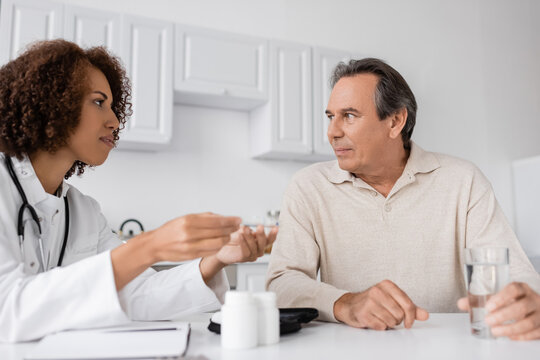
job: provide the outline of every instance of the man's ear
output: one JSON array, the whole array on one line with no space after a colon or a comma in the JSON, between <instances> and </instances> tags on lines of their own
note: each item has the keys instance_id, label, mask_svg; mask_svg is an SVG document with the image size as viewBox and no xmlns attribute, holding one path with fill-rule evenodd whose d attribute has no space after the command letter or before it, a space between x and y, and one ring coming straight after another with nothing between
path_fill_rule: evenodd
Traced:
<instances>
[{"instance_id":1,"label":"man's ear","mask_svg":"<svg viewBox=\"0 0 540 360\"><path fill-rule=\"evenodd\" d=\"M393 139L399 137L404 126L405 126L408 114L407 109L404 107L389 116L390 120L389 124L390 128L389 136Z\"/></svg>"}]
</instances>

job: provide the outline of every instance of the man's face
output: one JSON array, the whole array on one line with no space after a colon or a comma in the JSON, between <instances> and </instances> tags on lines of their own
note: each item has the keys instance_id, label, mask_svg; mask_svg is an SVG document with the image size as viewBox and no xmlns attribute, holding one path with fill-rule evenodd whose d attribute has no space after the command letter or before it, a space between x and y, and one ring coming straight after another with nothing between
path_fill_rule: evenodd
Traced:
<instances>
[{"instance_id":1,"label":"man's face","mask_svg":"<svg viewBox=\"0 0 540 360\"><path fill-rule=\"evenodd\" d=\"M374 92L379 78L372 74L359 74L352 77L345 77L340 79L333 88L326 111L329 121L327 135L336 155L340 168L355 174L367 174L380 168L386 145L390 139L389 135L391 124L390 118L381 121L378 117L374 101Z\"/></svg>"}]
</instances>

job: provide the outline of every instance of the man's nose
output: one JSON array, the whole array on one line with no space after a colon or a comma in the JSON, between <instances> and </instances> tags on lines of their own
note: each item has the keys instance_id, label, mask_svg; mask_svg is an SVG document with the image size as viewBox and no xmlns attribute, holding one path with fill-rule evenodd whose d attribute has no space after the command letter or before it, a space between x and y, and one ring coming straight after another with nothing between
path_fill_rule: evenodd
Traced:
<instances>
[{"instance_id":1,"label":"man's nose","mask_svg":"<svg viewBox=\"0 0 540 360\"><path fill-rule=\"evenodd\" d=\"M343 135L342 127L342 123L341 119L336 116L333 120L330 120L327 131L327 136L331 143L332 139L342 137Z\"/></svg>"}]
</instances>

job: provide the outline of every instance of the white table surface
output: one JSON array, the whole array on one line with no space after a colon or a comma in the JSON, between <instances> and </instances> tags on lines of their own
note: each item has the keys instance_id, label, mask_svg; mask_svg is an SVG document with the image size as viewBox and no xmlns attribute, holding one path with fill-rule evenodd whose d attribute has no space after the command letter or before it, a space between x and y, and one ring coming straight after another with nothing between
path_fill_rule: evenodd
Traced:
<instances>
[{"instance_id":1,"label":"white table surface","mask_svg":"<svg viewBox=\"0 0 540 360\"><path fill-rule=\"evenodd\" d=\"M540 359L540 341L518 342L506 339L488 340L477 339L470 334L468 314L432 314L427 322L416 322L412 329L400 328L388 331L377 331L352 328L342 324L326 323L316 321L305 325L299 332L281 337L279 344L244 350L228 350L220 348L220 336L206 330L210 315L202 314L183 319L191 323L191 333L187 356L191 359L232 359L236 360L251 359L261 360L270 359L310 359L390 359L394 360L415 359L487 359L491 360L504 359L524 360L529 359ZM36 343L13 344L15 345L0 344L0 360L22 360L26 354Z\"/></svg>"}]
</instances>

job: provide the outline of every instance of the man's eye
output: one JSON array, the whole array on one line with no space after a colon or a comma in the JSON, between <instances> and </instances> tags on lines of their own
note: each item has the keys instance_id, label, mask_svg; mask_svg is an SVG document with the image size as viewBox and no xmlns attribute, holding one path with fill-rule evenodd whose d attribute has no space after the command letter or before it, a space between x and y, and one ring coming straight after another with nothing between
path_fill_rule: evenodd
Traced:
<instances>
[{"instance_id":1,"label":"man's eye","mask_svg":"<svg viewBox=\"0 0 540 360\"><path fill-rule=\"evenodd\" d=\"M350 113L345 113L344 117L347 119L352 119L350 120L354 119L355 115L354 117L354 114Z\"/></svg>"},{"instance_id":2,"label":"man's eye","mask_svg":"<svg viewBox=\"0 0 540 360\"><path fill-rule=\"evenodd\" d=\"M335 115L327 115L328 120L331 121L333 120L334 116Z\"/></svg>"}]
</instances>

